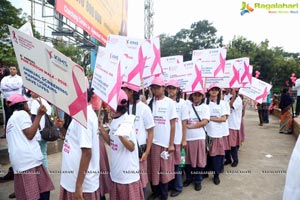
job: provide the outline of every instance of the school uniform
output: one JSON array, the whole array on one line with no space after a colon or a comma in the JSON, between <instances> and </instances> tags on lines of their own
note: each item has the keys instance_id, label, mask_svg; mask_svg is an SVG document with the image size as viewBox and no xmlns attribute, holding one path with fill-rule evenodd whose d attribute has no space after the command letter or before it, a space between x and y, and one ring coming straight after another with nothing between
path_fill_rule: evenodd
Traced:
<instances>
[{"instance_id":1,"label":"school uniform","mask_svg":"<svg viewBox=\"0 0 300 200\"><path fill-rule=\"evenodd\" d=\"M202 177L203 170L207 163L206 146L205 140L206 136L205 129L202 127L195 129L187 129L187 133L186 162L185 170L186 174L186 182L190 182L194 179L194 185L201 185ZM209 120L210 114L209 106L204 103L200 105L193 105L201 121L202 120ZM187 125L195 124L199 122L199 120L192 106L192 102L188 101L187 103L188 117ZM192 172L195 172L193 177Z\"/></svg>"},{"instance_id":2,"label":"school uniform","mask_svg":"<svg viewBox=\"0 0 300 200\"><path fill-rule=\"evenodd\" d=\"M60 200L69 200L73 199L73 194L76 189L76 182L79 170L82 153L81 148L87 148L91 149L92 153L91 159L89 163L88 169L82 186L82 190L83 194L91 199L95 199L95 196L99 197L99 185L100 167L99 162L100 158L99 149L98 121L97 117L90 104L87 108L87 115L88 119L87 128L83 127L80 123L75 120L72 120L68 128L64 142L62 152L62 157L61 178L60 183L61 187L60 196Z\"/></svg>"},{"instance_id":3,"label":"school uniform","mask_svg":"<svg viewBox=\"0 0 300 200\"><path fill-rule=\"evenodd\" d=\"M182 173L182 169L180 168L181 158L181 146L183 134L182 123L183 120L187 120L188 118L188 113L187 108L186 101L182 99L179 99L179 102L175 101L176 111L178 118L176 119L175 126L175 134L174 143L175 147L174 156L174 162L175 178L169 183L170 188L176 191L181 192L183 187Z\"/></svg>"},{"instance_id":4,"label":"school uniform","mask_svg":"<svg viewBox=\"0 0 300 200\"><path fill-rule=\"evenodd\" d=\"M46 169L42 164L43 157L38 141L34 138L31 140L28 139L22 131L32 126L32 122L30 117L28 113L23 110L19 111L14 111L12 115L8 121L6 129L8 148L9 156L12 167L14 171L14 185L16 197L18 199L24 199L37 200L46 195L49 199L51 189L54 190L54 186L50 178Z\"/></svg>"},{"instance_id":5,"label":"school uniform","mask_svg":"<svg viewBox=\"0 0 300 200\"><path fill-rule=\"evenodd\" d=\"M142 146L147 144L148 133L147 130L154 127L155 126L152 114L150 108L144 103L140 101L136 104L136 111L135 116L136 116L134 124L134 128L136 135L138 143L138 145ZM143 160L145 161L139 161L140 171L140 177L143 188L144 193L144 197L146 194L146 189L148 182L148 177L147 168L148 164L147 160ZM129 105L129 114L133 114L132 112L133 104Z\"/></svg>"},{"instance_id":6,"label":"school uniform","mask_svg":"<svg viewBox=\"0 0 300 200\"><path fill-rule=\"evenodd\" d=\"M136 134L133 128L127 139L133 142L135 147L133 152L130 152L123 144L115 133L120 125L124 120L128 114L126 113L119 117L120 118L113 119L110 125L111 128L109 133L110 139L110 155L111 161L110 170L110 174L112 182L110 193L110 200L126 200L130 199L135 200L140 200L144 199L144 196L142 188L142 184L140 180L140 173L138 153L137 142Z\"/></svg>"},{"instance_id":7,"label":"school uniform","mask_svg":"<svg viewBox=\"0 0 300 200\"><path fill-rule=\"evenodd\" d=\"M214 173L214 179L219 179L219 175L222 169L224 164L225 148L224 140L223 136L226 135L228 130L226 122L216 122L210 121L210 123L206 126L207 134L212 138L211 147L209 153L208 152L210 165ZM226 107L226 103L224 100L220 100L220 103L218 104L215 102L210 101L208 107L209 105L210 111L210 117L218 117L218 118L225 115L229 115L228 110Z\"/></svg>"},{"instance_id":8,"label":"school uniform","mask_svg":"<svg viewBox=\"0 0 300 200\"><path fill-rule=\"evenodd\" d=\"M99 140L100 159L100 174L99 178L100 190L100 195L101 197L105 196L105 194L109 193L111 186L112 182L111 184L110 171L109 162L105 145L104 141L102 137L100 137Z\"/></svg>"},{"instance_id":9,"label":"school uniform","mask_svg":"<svg viewBox=\"0 0 300 200\"><path fill-rule=\"evenodd\" d=\"M161 154L163 151L167 151L170 143L170 134L171 129L170 120L178 118L177 117L175 102L168 97L164 97L163 99L158 100L154 99L152 106L152 112L154 119L155 124L153 142L148 162L149 162L148 167L149 181L151 182L152 190L153 194L160 194L164 198L168 198L168 184L174 177L174 153L170 153L170 154L167 160L161 158Z\"/></svg>"},{"instance_id":10,"label":"school uniform","mask_svg":"<svg viewBox=\"0 0 300 200\"><path fill-rule=\"evenodd\" d=\"M229 141L231 149L227 151L226 152L226 161L229 163L231 163L231 156L232 158L234 163L237 164L238 162L238 155L237 148L240 146L241 142L241 136L240 132L242 116L242 112L243 108L242 99L238 96L237 96L233 103L233 104L230 110L231 111L230 115L228 119L229 131Z\"/></svg>"}]
</instances>

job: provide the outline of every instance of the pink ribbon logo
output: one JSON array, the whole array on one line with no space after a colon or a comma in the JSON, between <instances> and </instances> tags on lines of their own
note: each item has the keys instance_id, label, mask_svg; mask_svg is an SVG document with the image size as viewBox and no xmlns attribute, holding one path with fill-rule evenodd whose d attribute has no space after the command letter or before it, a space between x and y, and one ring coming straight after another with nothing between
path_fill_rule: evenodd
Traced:
<instances>
[{"instance_id":1,"label":"pink ribbon logo","mask_svg":"<svg viewBox=\"0 0 300 200\"><path fill-rule=\"evenodd\" d=\"M194 91L194 90L198 84L199 83L200 83L202 88L201 89L203 88L203 83L202 74L200 70L199 70L197 65L195 65L196 77L192 85L192 91Z\"/></svg>"},{"instance_id":2,"label":"pink ribbon logo","mask_svg":"<svg viewBox=\"0 0 300 200\"><path fill-rule=\"evenodd\" d=\"M252 78L252 74L250 72L250 65L247 65L245 61L244 64L244 72L241 78L241 82L244 82L245 78L248 77L248 79L251 83Z\"/></svg>"},{"instance_id":3,"label":"pink ribbon logo","mask_svg":"<svg viewBox=\"0 0 300 200\"><path fill-rule=\"evenodd\" d=\"M267 89L267 85L264 90L263 94L262 94L258 96L257 96L255 100L258 101L259 99L263 99L267 97L268 94Z\"/></svg>"},{"instance_id":4,"label":"pink ribbon logo","mask_svg":"<svg viewBox=\"0 0 300 200\"><path fill-rule=\"evenodd\" d=\"M232 87L236 81L239 85L239 72L235 67L233 64L233 71L234 75L229 84L230 87L232 88Z\"/></svg>"},{"instance_id":5,"label":"pink ribbon logo","mask_svg":"<svg viewBox=\"0 0 300 200\"><path fill-rule=\"evenodd\" d=\"M77 95L77 97L68 107L69 109L69 113L71 117L73 116L82 110L84 114L85 119L87 119L87 91L85 90L81 90L81 88L77 78L74 72L74 68L73 67L72 73L72 78L74 85L75 90ZM80 66L76 65L74 67L78 67L81 71L83 70Z\"/></svg>"},{"instance_id":6,"label":"pink ribbon logo","mask_svg":"<svg viewBox=\"0 0 300 200\"><path fill-rule=\"evenodd\" d=\"M121 89L122 81L121 70L120 63L119 61L117 72L117 78L116 83L112 89L108 96L108 102L106 103L109 103L112 99L114 96L118 94L120 89Z\"/></svg>"},{"instance_id":7,"label":"pink ribbon logo","mask_svg":"<svg viewBox=\"0 0 300 200\"><path fill-rule=\"evenodd\" d=\"M156 48L155 44L153 44L154 58L154 60L151 67L151 75L154 75L154 72L157 66L161 66L160 61L160 50L157 48Z\"/></svg>"},{"instance_id":8,"label":"pink ribbon logo","mask_svg":"<svg viewBox=\"0 0 300 200\"><path fill-rule=\"evenodd\" d=\"M135 67L128 75L128 82L129 82L138 74L140 74L140 81L142 78L144 68L147 58L148 57L143 57L143 54L141 46L139 49L138 63Z\"/></svg>"},{"instance_id":9,"label":"pink ribbon logo","mask_svg":"<svg viewBox=\"0 0 300 200\"><path fill-rule=\"evenodd\" d=\"M223 58L221 53L220 52L219 57L220 63L216 70L214 72L214 77L217 77L217 75L221 70L224 74L225 62L226 60Z\"/></svg>"}]
</instances>

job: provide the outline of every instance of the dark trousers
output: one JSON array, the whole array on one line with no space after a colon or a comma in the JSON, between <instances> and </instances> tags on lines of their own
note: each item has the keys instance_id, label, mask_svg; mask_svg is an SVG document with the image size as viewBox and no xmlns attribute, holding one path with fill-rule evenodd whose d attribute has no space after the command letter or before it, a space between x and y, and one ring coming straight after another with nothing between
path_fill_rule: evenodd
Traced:
<instances>
[{"instance_id":1,"label":"dark trousers","mask_svg":"<svg viewBox=\"0 0 300 200\"><path fill-rule=\"evenodd\" d=\"M38 200L49 200L50 198L50 191L48 191L46 192L40 193L40 199Z\"/></svg>"},{"instance_id":2,"label":"dark trousers","mask_svg":"<svg viewBox=\"0 0 300 200\"><path fill-rule=\"evenodd\" d=\"M261 104L257 104L257 106L259 118L260 125L262 125L264 122L264 114L266 110L267 112L267 103L263 103Z\"/></svg>"},{"instance_id":3,"label":"dark trousers","mask_svg":"<svg viewBox=\"0 0 300 200\"><path fill-rule=\"evenodd\" d=\"M161 199L168 199L168 183L162 184L164 183L159 183L159 185L155 185L155 186L150 183L152 191L154 194L159 195L159 194L161 195Z\"/></svg>"},{"instance_id":4,"label":"dark trousers","mask_svg":"<svg viewBox=\"0 0 300 200\"><path fill-rule=\"evenodd\" d=\"M175 190L181 192L183 188L183 177L182 179L183 174L182 173L182 169L179 165L175 165L175 177L171 182L170 180L169 187L173 190Z\"/></svg>"},{"instance_id":5,"label":"dark trousers","mask_svg":"<svg viewBox=\"0 0 300 200\"><path fill-rule=\"evenodd\" d=\"M193 169L191 165L186 165L184 169L186 174L186 180L191 181L194 179L194 184L201 184L202 178L203 180L202 174L204 170L203 169L203 168L198 167L194 168Z\"/></svg>"},{"instance_id":6,"label":"dark trousers","mask_svg":"<svg viewBox=\"0 0 300 200\"><path fill-rule=\"evenodd\" d=\"M226 150L225 153L225 158L227 161L231 161L231 157L233 161L238 162L238 148L237 146L235 147L231 147L231 150Z\"/></svg>"},{"instance_id":7,"label":"dark trousers","mask_svg":"<svg viewBox=\"0 0 300 200\"><path fill-rule=\"evenodd\" d=\"M224 156L222 155L219 155L215 156L208 156L208 168L214 172L214 176L219 176L219 175L224 167Z\"/></svg>"}]
</instances>

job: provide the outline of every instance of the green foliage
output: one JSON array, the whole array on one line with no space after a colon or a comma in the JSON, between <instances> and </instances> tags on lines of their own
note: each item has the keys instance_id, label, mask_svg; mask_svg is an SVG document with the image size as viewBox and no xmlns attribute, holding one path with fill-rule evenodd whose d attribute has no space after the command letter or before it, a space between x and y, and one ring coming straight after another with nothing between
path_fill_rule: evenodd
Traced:
<instances>
[{"instance_id":1,"label":"green foliage","mask_svg":"<svg viewBox=\"0 0 300 200\"><path fill-rule=\"evenodd\" d=\"M216 35L217 30L207 20L203 20L192 24L190 29L182 29L177 33L173 36L163 34L160 36L161 44L161 55L164 56L179 55L183 55L185 61L191 60L192 56L192 51L196 49L202 49L213 48L222 46L223 39L222 37L218 38Z\"/></svg>"},{"instance_id":2,"label":"green foliage","mask_svg":"<svg viewBox=\"0 0 300 200\"><path fill-rule=\"evenodd\" d=\"M15 55L9 35L8 25L10 25L16 28L19 28L29 20L29 16L25 13L22 13L22 9L18 9L13 6L12 6L11 2L10 2L6 0L0 0L0 53L0 64L3 65L13 64L17 64L16 58ZM39 37L39 35L34 29L33 31L35 35L35 36Z\"/></svg>"},{"instance_id":3,"label":"green foliage","mask_svg":"<svg viewBox=\"0 0 300 200\"><path fill-rule=\"evenodd\" d=\"M87 74L91 73L87 67L90 63L90 51L86 50L85 49L76 47L74 44L70 44L67 42L63 41L59 41L54 44L54 48L56 49L65 55L69 57L76 63L83 67L85 71L85 74Z\"/></svg>"},{"instance_id":4,"label":"green foliage","mask_svg":"<svg viewBox=\"0 0 300 200\"><path fill-rule=\"evenodd\" d=\"M295 73L296 77L300 77L300 53L292 53L286 52L280 47L269 48L269 42L267 39L258 44L241 36L235 37L227 45L227 60L243 57L250 57L250 64L253 65L253 76L255 76L255 72L256 70L260 71L260 79L266 82L272 83L274 87L281 87L285 86L285 81L290 79L291 74ZM174 55L184 55L184 62L192 59L191 55L193 50L202 49L215 48L223 46L223 37L218 38L216 35L217 29L213 25L206 20L193 23L189 29L182 29L174 35L172 36L164 34L160 35L161 47L161 55L162 57Z\"/></svg>"}]
</instances>

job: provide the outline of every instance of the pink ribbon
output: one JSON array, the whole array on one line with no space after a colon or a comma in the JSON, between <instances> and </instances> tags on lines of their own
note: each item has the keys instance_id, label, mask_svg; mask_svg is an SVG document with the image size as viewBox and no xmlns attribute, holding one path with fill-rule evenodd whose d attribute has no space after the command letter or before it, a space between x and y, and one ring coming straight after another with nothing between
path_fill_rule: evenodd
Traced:
<instances>
[{"instance_id":1,"label":"pink ribbon","mask_svg":"<svg viewBox=\"0 0 300 200\"><path fill-rule=\"evenodd\" d=\"M160 63L160 50L157 48L156 48L155 44L153 44L154 58L154 60L151 67L151 75L154 75L154 72L157 66L157 65L161 66Z\"/></svg>"},{"instance_id":2,"label":"pink ribbon","mask_svg":"<svg viewBox=\"0 0 300 200\"><path fill-rule=\"evenodd\" d=\"M232 87L236 81L237 81L239 85L239 72L235 67L233 64L233 69L234 75L230 82L229 81L229 85L232 89Z\"/></svg>"},{"instance_id":3,"label":"pink ribbon","mask_svg":"<svg viewBox=\"0 0 300 200\"><path fill-rule=\"evenodd\" d=\"M263 94L262 94L258 96L257 96L255 100L258 101L259 99L263 99L267 97L268 94L267 89L267 85L264 90Z\"/></svg>"},{"instance_id":4,"label":"pink ribbon","mask_svg":"<svg viewBox=\"0 0 300 200\"><path fill-rule=\"evenodd\" d=\"M220 63L216 70L214 72L214 77L217 77L217 75L222 69L223 74L224 73L225 63L226 60L223 58L221 53L220 52L219 57Z\"/></svg>"},{"instance_id":5,"label":"pink ribbon","mask_svg":"<svg viewBox=\"0 0 300 200\"><path fill-rule=\"evenodd\" d=\"M75 90L77 95L77 98L68 106L69 110L69 114L71 117L73 116L82 110L84 112L84 116L86 120L87 118L87 91L85 90L82 91L76 76L75 77L74 69L73 67L72 73L72 78L74 85ZM76 65L74 67L77 67L81 69L82 70L80 66Z\"/></svg>"},{"instance_id":6,"label":"pink ribbon","mask_svg":"<svg viewBox=\"0 0 300 200\"><path fill-rule=\"evenodd\" d=\"M147 57L143 57L142 47L140 47L139 50L138 60L138 64L135 67L128 75L128 82L129 82L138 74L140 74L140 81L142 78L143 72Z\"/></svg>"},{"instance_id":7,"label":"pink ribbon","mask_svg":"<svg viewBox=\"0 0 300 200\"><path fill-rule=\"evenodd\" d=\"M250 72L250 65L247 65L245 61L244 63L244 70L245 70L241 78L241 82L244 82L244 80L247 76L248 78L248 79L251 83L252 75Z\"/></svg>"},{"instance_id":8,"label":"pink ribbon","mask_svg":"<svg viewBox=\"0 0 300 200\"><path fill-rule=\"evenodd\" d=\"M112 89L108 96L108 103L107 101L108 105L112 99L115 95L118 95L119 91L121 88L122 83L121 68L120 63L119 61L117 72L117 79L116 83Z\"/></svg>"},{"instance_id":9,"label":"pink ribbon","mask_svg":"<svg viewBox=\"0 0 300 200\"><path fill-rule=\"evenodd\" d=\"M202 88L201 89L203 88L203 83L202 74L200 70L199 70L197 65L195 65L196 77L193 83L192 84L192 90L193 92L196 87L198 83L200 83Z\"/></svg>"}]
</instances>

